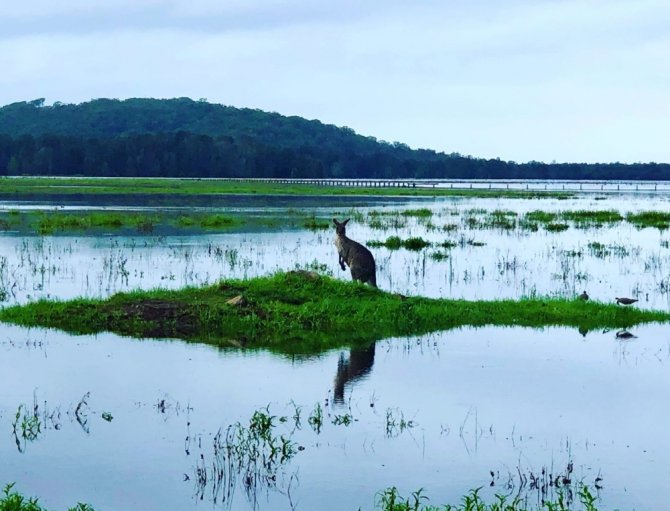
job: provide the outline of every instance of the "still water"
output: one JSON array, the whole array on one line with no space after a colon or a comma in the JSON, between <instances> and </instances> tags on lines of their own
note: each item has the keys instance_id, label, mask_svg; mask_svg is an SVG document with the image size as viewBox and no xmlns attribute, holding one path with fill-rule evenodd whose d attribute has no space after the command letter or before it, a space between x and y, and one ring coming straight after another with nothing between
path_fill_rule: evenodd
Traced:
<instances>
[{"instance_id":1,"label":"still water","mask_svg":"<svg viewBox=\"0 0 670 511\"><path fill-rule=\"evenodd\" d=\"M3 327L0 366L5 383L0 398L2 432L0 478L41 497L47 506L62 509L76 499L92 503L99 509L157 508L292 509L372 509L374 492L394 484L407 493L423 486L435 502L457 501L470 488L483 486L491 491L525 495L533 503L540 493L521 483L519 474L540 476L542 468L554 474L565 473L568 463L574 463L574 479L593 485L600 476L604 509L660 509L670 498L668 486L670 445L666 432L670 336L667 328L649 326L636 329L637 339L623 343L611 332L581 337L576 331L554 328L537 331L522 329L466 329L415 338L383 340L365 354L338 351L303 360L284 358L261 352L249 354L171 341L135 341L109 335L73 337L57 332ZM238 421L246 423L255 410L267 407L272 414L289 418L277 429L305 448L277 469L275 482L261 482L247 491L240 472L233 491L215 493L212 479L199 486L196 468L213 466L215 433ZM34 440L16 443L11 431L15 411L21 403L43 415L44 428ZM323 406L323 426L318 434L307 421L317 404ZM354 420L348 425L334 425L337 416L348 415ZM302 408L300 427L294 424L295 405ZM389 412L397 425L388 428ZM110 423L102 418L104 412L112 415ZM359 363L354 372L346 363ZM401 417L410 425L402 429Z\"/></svg>"},{"instance_id":2,"label":"still water","mask_svg":"<svg viewBox=\"0 0 670 511\"><path fill-rule=\"evenodd\" d=\"M0 482L16 481L19 491L40 497L46 507L62 509L82 500L100 509L373 509L375 492L394 484L405 494L423 487L433 503L455 502L470 489L482 486L487 493L518 494L536 504L542 496L542 472L597 486L603 509L660 509L670 500L667 434L670 344L670 327L650 324L631 330L636 337L622 342L613 331L582 334L573 329L469 328L412 338L382 340L363 351L338 350L315 357L293 357L225 350L173 340L132 340L109 334L76 337L55 331L0 325L0 440ZM550 233L474 229L465 221L474 209L528 211L602 208L629 211L668 208L663 198L621 197L602 200L586 195L569 201L474 199L359 204L358 211L430 207L432 224L457 224L448 234L410 216L402 226L377 228L351 220L350 236L361 241L418 235L433 241L466 239L451 250L446 260L435 261L429 253L376 248L380 287L406 293L469 298L517 297L531 294L571 296L585 289L603 302L620 295L638 296L641 306L668 310L668 296L664 286L670 254L663 231L626 225ZM8 291L6 303L21 303L41 297L106 296L119 290L204 284L228 277L247 277L316 264L342 279L330 231L269 230L191 235L28 236L20 233L0 233L0 278ZM225 464L220 448L230 425L243 424L259 409L275 417L274 433L296 447L292 455L261 470ZM352 213L339 203L302 206L325 218ZM587 247L594 241L616 248L595 255ZM30 417L39 417L40 429L23 433ZM234 211L244 215L244 204L234 204ZM467 244L472 237L486 245Z\"/></svg>"}]
</instances>

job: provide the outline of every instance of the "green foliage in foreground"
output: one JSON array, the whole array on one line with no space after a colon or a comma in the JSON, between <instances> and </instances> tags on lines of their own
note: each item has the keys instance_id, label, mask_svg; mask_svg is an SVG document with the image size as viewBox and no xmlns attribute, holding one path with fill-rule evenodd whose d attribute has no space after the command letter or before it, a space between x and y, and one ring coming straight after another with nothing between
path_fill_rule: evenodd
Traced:
<instances>
[{"instance_id":1,"label":"green foliage in foreground","mask_svg":"<svg viewBox=\"0 0 670 511\"><path fill-rule=\"evenodd\" d=\"M421 489L415 492L409 497L404 498L398 494L397 488L391 487L379 493L375 508L384 511L541 511L575 511L579 510L588 511L598 511L595 505L596 499L587 486L581 486L576 493L580 503L572 506L560 491L554 501L546 501L542 507L529 507L520 498L512 499L497 494L494 502L487 503L479 495L479 489L473 490L462 498L462 503L454 505L447 504L438 506L424 503L428 500Z\"/></svg>"},{"instance_id":2,"label":"green foliage in foreground","mask_svg":"<svg viewBox=\"0 0 670 511\"><path fill-rule=\"evenodd\" d=\"M46 511L46 509L39 505L37 498L27 498L13 490L14 485L13 483L5 486L4 490L0 496L0 511ZM87 504L79 503L75 507L69 508L69 511L94 511L92 507Z\"/></svg>"},{"instance_id":3,"label":"green foliage in foreground","mask_svg":"<svg viewBox=\"0 0 670 511\"><path fill-rule=\"evenodd\" d=\"M177 338L214 344L266 348L283 352L316 352L340 346L364 344L389 337L414 335L466 326L488 325L541 327L551 325L578 327L582 332L602 328L625 328L639 323L670 321L670 313L620 307L589 301L557 299L538 299L475 301L407 297L386 292L353 282L346 282L304 271L297 271L247 280L230 280L206 287L121 293L104 300L78 299L64 302L43 300L30 304L0 310L0 321L29 326L53 327L77 334L88 334L107 331L139 338ZM227 302L236 297L233 304Z\"/></svg>"}]
</instances>

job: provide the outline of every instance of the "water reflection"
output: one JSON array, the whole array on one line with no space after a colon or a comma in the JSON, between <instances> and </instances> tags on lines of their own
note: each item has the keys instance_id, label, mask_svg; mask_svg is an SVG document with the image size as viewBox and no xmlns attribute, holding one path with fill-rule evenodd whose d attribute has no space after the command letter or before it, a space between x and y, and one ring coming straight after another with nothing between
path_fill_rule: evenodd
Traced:
<instances>
[{"instance_id":1,"label":"water reflection","mask_svg":"<svg viewBox=\"0 0 670 511\"><path fill-rule=\"evenodd\" d=\"M9 384L0 390L0 430L8 433L0 444L0 482L12 481L50 508L63 508L75 498L100 508L128 509L149 492L160 509L191 509L202 506L200 499L233 509L289 509L291 497L303 509L371 509L375 492L395 483L404 495L423 486L433 502L456 502L472 488L482 486L487 497L498 491L540 500L557 488L567 491L580 480L594 487L605 479L601 508L658 509L670 496L664 485L669 472L657 462L670 456L670 444L665 429L669 411L661 404L670 384L667 362L670 358L669 328L657 325L641 325L634 330L639 342L614 342L615 331L592 331L586 343L575 329L475 328L381 341L377 345L297 359L263 352L223 351L207 346L161 340L133 341L109 334L75 337L58 332L0 325L1 351L0 372ZM318 432L309 423L317 406L320 412ZM21 403L15 437L11 436L17 409ZM34 346L48 345L48 357ZM328 402L341 402L346 394L346 409Z\"/></svg>"},{"instance_id":2,"label":"water reflection","mask_svg":"<svg viewBox=\"0 0 670 511\"><path fill-rule=\"evenodd\" d=\"M351 349L347 358L344 353L340 353L338 361L337 370L334 385L334 402L340 404L344 403L344 395L346 387L367 376L371 371L375 357L375 343L366 348Z\"/></svg>"}]
</instances>

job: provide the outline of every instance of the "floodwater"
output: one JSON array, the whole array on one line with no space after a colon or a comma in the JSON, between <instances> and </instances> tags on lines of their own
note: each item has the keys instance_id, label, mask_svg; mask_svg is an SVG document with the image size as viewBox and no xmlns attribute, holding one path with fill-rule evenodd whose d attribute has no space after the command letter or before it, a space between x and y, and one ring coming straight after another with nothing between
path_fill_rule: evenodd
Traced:
<instances>
[{"instance_id":1,"label":"floodwater","mask_svg":"<svg viewBox=\"0 0 670 511\"><path fill-rule=\"evenodd\" d=\"M404 495L423 487L433 503L455 502L470 489L482 486L486 493L518 494L533 504L552 491L547 474L597 489L602 509L660 509L670 500L666 398L670 384L670 327L652 324L631 329L635 337L622 341L613 330L582 335L576 329L468 328L417 337L383 340L364 350L337 350L314 357L293 357L226 350L173 340L133 340L112 335L72 336L57 331L0 325L0 432L0 483L15 481L23 494L39 496L45 507L63 509L81 500L99 509L373 509L377 491L396 485ZM395 235L457 242L443 261L430 256L438 247L415 252L374 247L380 287L403 293L475 299L540 295L574 296L584 290L604 302L621 295L638 297L642 307L668 310L668 235L657 229L637 229L624 222L613 227L571 228L563 232L481 229L466 220L484 211L615 209L621 211L668 210L664 196L581 196L571 200L467 199L358 203L354 211L344 203L276 204L272 208L298 207L320 217L429 207L434 213L429 220L383 214L396 225L370 226L366 216L350 221L349 236L363 242ZM0 287L5 290L5 304L23 303L43 297L105 296L121 290L203 284L230 277L249 277L297 267L317 267L342 279L330 231L241 229L231 233L162 235L117 234L30 236L20 233L0 233ZM221 454L229 425L245 424L258 409L275 416L274 434L295 446L291 456L265 464L235 463ZM240 202L228 206L200 204L199 208L255 213L263 204ZM595 241L607 249L598 251L588 248ZM433 225L456 224L447 232ZM321 408L322 421L309 420Z\"/></svg>"}]
</instances>

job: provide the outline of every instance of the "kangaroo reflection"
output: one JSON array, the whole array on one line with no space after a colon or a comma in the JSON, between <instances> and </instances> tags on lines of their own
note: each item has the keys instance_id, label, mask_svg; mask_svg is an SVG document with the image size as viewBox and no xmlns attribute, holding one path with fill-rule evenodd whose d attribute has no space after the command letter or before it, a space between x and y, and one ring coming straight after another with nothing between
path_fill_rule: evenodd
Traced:
<instances>
[{"instance_id":1,"label":"kangaroo reflection","mask_svg":"<svg viewBox=\"0 0 670 511\"><path fill-rule=\"evenodd\" d=\"M374 363L375 349L375 343L364 349L351 349L347 359L343 353L340 354L334 385L334 403L343 403L345 387L348 383L354 382L370 373Z\"/></svg>"}]
</instances>

